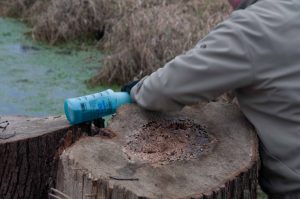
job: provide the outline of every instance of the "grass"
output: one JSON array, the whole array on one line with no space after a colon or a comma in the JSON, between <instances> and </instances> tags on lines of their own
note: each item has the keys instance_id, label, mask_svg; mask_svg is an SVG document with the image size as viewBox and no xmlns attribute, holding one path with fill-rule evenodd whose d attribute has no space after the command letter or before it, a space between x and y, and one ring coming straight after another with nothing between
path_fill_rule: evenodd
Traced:
<instances>
[{"instance_id":1,"label":"grass","mask_svg":"<svg viewBox=\"0 0 300 199\"><path fill-rule=\"evenodd\" d=\"M25 0L2 0L0 3L0 15L19 17L33 26L33 30L30 34L36 40L40 40L55 44L67 41L90 39L99 40L98 45L102 52L106 52L103 62L104 67L100 68L99 64L100 71L88 82L92 85L107 84L123 84L136 78L140 78L151 73L166 63L177 55L183 53L191 48L213 28L218 23L227 17L230 8L224 0L142 0L140 1L132 0Z\"/></svg>"},{"instance_id":2,"label":"grass","mask_svg":"<svg viewBox=\"0 0 300 199\"><path fill-rule=\"evenodd\" d=\"M258 187L257 190L257 199L268 199L267 195L259 188L261 187Z\"/></svg>"},{"instance_id":3,"label":"grass","mask_svg":"<svg viewBox=\"0 0 300 199\"><path fill-rule=\"evenodd\" d=\"M192 47L202 38L218 23L227 17L229 9L225 1L219 0L190 0L186 1L176 0L178 1L165 5L149 4L148 6L132 12L125 9L123 14L120 18L116 18L111 20L112 25L110 30L105 34L103 39L100 44L104 49L109 50L109 54L104 59L104 67L91 79L90 83L94 85L101 83L116 83L123 84L134 79L139 79L151 73L161 67L176 56L183 53Z\"/></svg>"}]
</instances>

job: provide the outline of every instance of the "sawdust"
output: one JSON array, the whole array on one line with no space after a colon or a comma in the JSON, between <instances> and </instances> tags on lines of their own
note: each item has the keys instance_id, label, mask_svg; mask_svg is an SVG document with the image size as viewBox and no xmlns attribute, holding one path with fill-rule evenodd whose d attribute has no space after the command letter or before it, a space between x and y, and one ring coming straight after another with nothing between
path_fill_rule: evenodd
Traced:
<instances>
[{"instance_id":1,"label":"sawdust","mask_svg":"<svg viewBox=\"0 0 300 199\"><path fill-rule=\"evenodd\" d=\"M167 120L163 121L152 121L141 127L142 128L133 135L128 137L127 144L125 147L125 153L128 155L129 159L140 159L152 163L166 164L175 161L195 159L207 154L212 150L216 140L212 135L208 134L204 128L200 124L195 124L192 120L184 119L178 119L170 121Z\"/></svg>"}]
</instances>

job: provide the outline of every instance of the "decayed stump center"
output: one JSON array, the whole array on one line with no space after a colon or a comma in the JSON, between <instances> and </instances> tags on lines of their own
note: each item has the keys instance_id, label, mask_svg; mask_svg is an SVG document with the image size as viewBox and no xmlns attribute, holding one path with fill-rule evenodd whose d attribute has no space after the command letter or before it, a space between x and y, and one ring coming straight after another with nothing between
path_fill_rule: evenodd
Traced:
<instances>
[{"instance_id":1,"label":"decayed stump center","mask_svg":"<svg viewBox=\"0 0 300 199\"><path fill-rule=\"evenodd\" d=\"M137 129L135 133L127 137L127 142L124 148L126 153L130 159L140 158L150 163L165 164L169 163L173 161L187 160L199 158L211 151L217 139L212 135L207 133L205 129L199 124L194 123L194 121L190 119L175 119L173 120L151 121Z\"/></svg>"},{"instance_id":2,"label":"decayed stump center","mask_svg":"<svg viewBox=\"0 0 300 199\"><path fill-rule=\"evenodd\" d=\"M160 198L168 199L185 198L210 199L255 199L258 171L258 155L257 150L258 144L255 132L238 109L234 105L215 103L211 103L202 108L187 107L180 112L172 113L166 113L148 112L135 105L127 105L120 108L107 127L99 130L99 136L80 139L77 143L64 151L60 158L57 177L57 189L67 194L73 199L91 198L112 199Z\"/></svg>"}]
</instances>

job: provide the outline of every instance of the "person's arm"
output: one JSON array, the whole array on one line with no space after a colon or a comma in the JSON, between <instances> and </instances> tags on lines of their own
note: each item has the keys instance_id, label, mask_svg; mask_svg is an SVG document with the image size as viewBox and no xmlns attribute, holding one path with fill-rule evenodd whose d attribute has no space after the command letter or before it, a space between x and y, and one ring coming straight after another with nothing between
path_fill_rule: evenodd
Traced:
<instances>
[{"instance_id":1,"label":"person's arm","mask_svg":"<svg viewBox=\"0 0 300 199\"><path fill-rule=\"evenodd\" d=\"M160 111L170 111L179 110L185 105L192 105L202 100L209 101L217 97L226 91L246 86L251 84L253 80L253 70L249 53L245 45L246 41L242 32L243 26L242 20L240 20L235 16L222 23L212 31L202 40L198 43L196 47L184 54L177 57L155 72L141 80L138 84L133 87L131 91L131 95L134 101L142 107L149 110Z\"/></svg>"}]
</instances>

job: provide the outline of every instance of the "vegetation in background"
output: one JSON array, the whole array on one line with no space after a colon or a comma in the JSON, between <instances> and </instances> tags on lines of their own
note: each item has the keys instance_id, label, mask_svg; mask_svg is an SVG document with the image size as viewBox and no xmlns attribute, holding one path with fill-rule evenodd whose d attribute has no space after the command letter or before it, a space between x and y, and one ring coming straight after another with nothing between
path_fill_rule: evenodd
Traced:
<instances>
[{"instance_id":1,"label":"vegetation in background","mask_svg":"<svg viewBox=\"0 0 300 199\"><path fill-rule=\"evenodd\" d=\"M67 44L55 46L51 46L38 42L34 42L22 33L30 31L29 27L13 19L6 19L0 18L0 69L1 73L0 84L0 115L24 115L37 116L60 115L64 113L63 104L65 98L75 97L98 92L110 88L119 90L119 87L103 85L92 88L88 88L83 82L95 73L100 63L102 55L96 48L88 46L80 46L73 44Z\"/></svg>"},{"instance_id":2,"label":"vegetation in background","mask_svg":"<svg viewBox=\"0 0 300 199\"><path fill-rule=\"evenodd\" d=\"M105 82L122 84L129 81L140 78L152 72L162 66L177 55L183 53L195 45L199 39L203 37L213 26L226 17L228 10L227 4L218 0L196 0L182 1L178 0L178 2L160 5L154 5L139 9L132 12L125 13L120 19L113 19L112 26L108 33L106 33L100 43L103 48L108 50L109 54L104 59L104 66L97 75L93 77L89 82L93 85Z\"/></svg>"},{"instance_id":3,"label":"vegetation in background","mask_svg":"<svg viewBox=\"0 0 300 199\"><path fill-rule=\"evenodd\" d=\"M0 3L0 16L5 16L17 18L21 19L31 24L32 26L36 24L39 19L40 14L46 11L48 7L50 0L1 0Z\"/></svg>"},{"instance_id":4,"label":"vegetation in background","mask_svg":"<svg viewBox=\"0 0 300 199\"><path fill-rule=\"evenodd\" d=\"M147 75L163 65L177 55L183 53L192 47L213 27L227 16L229 9L225 0L105 0L5 0L1 2L2 11L0 10L2 14L21 18L33 26L32 37L36 40L42 40L55 44L66 41L77 39L91 38L99 40L98 45L100 49L107 53L103 60L104 66L89 82L92 86L102 83L109 84L113 83L122 84L131 80L137 78Z\"/></svg>"},{"instance_id":5,"label":"vegetation in background","mask_svg":"<svg viewBox=\"0 0 300 199\"><path fill-rule=\"evenodd\" d=\"M257 197L257 199L268 199L267 195L260 189L258 187L257 194L258 192Z\"/></svg>"},{"instance_id":6,"label":"vegetation in background","mask_svg":"<svg viewBox=\"0 0 300 199\"><path fill-rule=\"evenodd\" d=\"M111 82L121 83L128 82L135 78L140 78L152 72L162 66L177 55L182 53L194 46L200 38L202 38L211 28L215 24L223 19L228 11L226 6L218 0L203 1L195 0L189 1L177 1L177 3L167 5L153 6L149 8L144 8L125 15L119 20L115 20L109 34L105 35L102 41L103 49L109 49L109 54L104 59L104 66L96 76L89 81L93 84L105 82L113 83Z\"/></svg>"}]
</instances>

